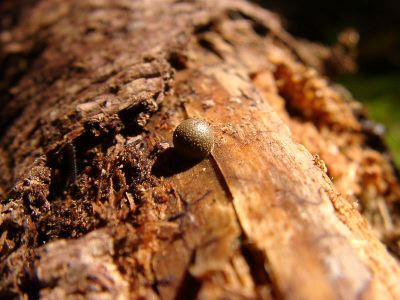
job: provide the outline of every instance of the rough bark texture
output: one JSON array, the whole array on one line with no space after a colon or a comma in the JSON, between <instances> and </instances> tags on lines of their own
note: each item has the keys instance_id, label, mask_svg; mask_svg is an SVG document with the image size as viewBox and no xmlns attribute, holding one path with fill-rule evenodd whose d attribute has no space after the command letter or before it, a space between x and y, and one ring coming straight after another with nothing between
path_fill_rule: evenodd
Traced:
<instances>
[{"instance_id":1,"label":"rough bark texture","mask_svg":"<svg viewBox=\"0 0 400 300\"><path fill-rule=\"evenodd\" d=\"M20 9L17 2L3 4L1 11L15 13L14 17L2 23L0 62L2 68L0 173L1 210L0 221L0 298L94 299L400 299L399 234L399 183L390 159L372 122L366 118L361 108L343 88L330 82L320 75L338 59L328 48L296 40L283 30L276 15L243 1L175 1L47 0L31 1ZM185 118L195 116L207 120L215 130L216 142L212 156L200 162L184 162L169 145L174 127Z\"/></svg>"}]
</instances>

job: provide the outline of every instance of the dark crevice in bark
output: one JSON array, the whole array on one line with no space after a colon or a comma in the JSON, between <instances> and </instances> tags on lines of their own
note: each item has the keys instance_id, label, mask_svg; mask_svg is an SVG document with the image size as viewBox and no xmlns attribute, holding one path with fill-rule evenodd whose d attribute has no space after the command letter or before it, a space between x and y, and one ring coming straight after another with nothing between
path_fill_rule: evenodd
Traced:
<instances>
[{"instance_id":1,"label":"dark crevice in bark","mask_svg":"<svg viewBox=\"0 0 400 300\"><path fill-rule=\"evenodd\" d=\"M264 25L258 22L253 22L252 27L255 33L262 37L266 37L269 34L270 30Z\"/></svg>"},{"instance_id":2,"label":"dark crevice in bark","mask_svg":"<svg viewBox=\"0 0 400 300\"><path fill-rule=\"evenodd\" d=\"M205 38L204 37L200 37L198 41L200 46L204 48L206 50L214 54L219 58L222 60L224 60L224 58L222 54L216 49L213 43L209 41Z\"/></svg>"},{"instance_id":3,"label":"dark crevice in bark","mask_svg":"<svg viewBox=\"0 0 400 300\"><path fill-rule=\"evenodd\" d=\"M0 226L0 232L4 233L5 232L7 231L7 239L14 242L10 245L11 244L3 244L1 249L0 250L0 255L1 261L5 261L10 254L21 246L22 242L22 238L24 234L24 228L22 228L17 224L14 223L10 220L5 220Z\"/></svg>"},{"instance_id":4,"label":"dark crevice in bark","mask_svg":"<svg viewBox=\"0 0 400 300\"><path fill-rule=\"evenodd\" d=\"M252 27L255 33L261 37L265 37L266 36L270 33L270 29L264 24L260 22L251 16L250 16L243 12L238 10L228 10L227 12L227 16L232 20L245 20L250 21Z\"/></svg>"},{"instance_id":5,"label":"dark crevice in bark","mask_svg":"<svg viewBox=\"0 0 400 300\"><path fill-rule=\"evenodd\" d=\"M185 69L187 66L187 58L183 53L179 52L171 52L168 58L168 62L171 66L173 68L178 71Z\"/></svg>"},{"instance_id":6,"label":"dark crevice in bark","mask_svg":"<svg viewBox=\"0 0 400 300\"><path fill-rule=\"evenodd\" d=\"M31 256L30 260L25 262L26 266L30 266L20 270L19 278L20 286L18 291L12 290L13 289L7 290L0 290L0 299L21 299L19 295L23 294L27 296L27 299L34 300L40 299L39 295L40 287L39 283L34 273L33 268L33 259ZM10 273L10 270L0 270L1 271L6 271Z\"/></svg>"},{"instance_id":7,"label":"dark crevice in bark","mask_svg":"<svg viewBox=\"0 0 400 300\"><path fill-rule=\"evenodd\" d=\"M125 136L135 136L139 134L143 131L142 127L138 125L138 119L141 113L145 112L147 111L146 107L144 103L140 103L140 104L120 111L118 112L118 116L121 121L123 125L123 127L121 131L121 134Z\"/></svg>"},{"instance_id":8,"label":"dark crevice in bark","mask_svg":"<svg viewBox=\"0 0 400 300\"><path fill-rule=\"evenodd\" d=\"M21 281L21 290L27 295L29 300L36 300L40 299L40 283L37 278L36 275L33 270L26 271L28 272L25 274L25 278ZM33 261L32 263L32 268L33 266Z\"/></svg>"},{"instance_id":9,"label":"dark crevice in bark","mask_svg":"<svg viewBox=\"0 0 400 300\"><path fill-rule=\"evenodd\" d=\"M182 282L175 299L180 300L186 300L197 299L197 295L201 287L201 282L200 282L195 278L187 271Z\"/></svg>"},{"instance_id":10,"label":"dark crevice in bark","mask_svg":"<svg viewBox=\"0 0 400 300\"><path fill-rule=\"evenodd\" d=\"M196 299L201 287L201 282L190 274L189 268L188 268L179 287L178 288L177 293L175 299L178 300L192 300ZM193 252L189 266L194 262L194 252Z\"/></svg>"},{"instance_id":11,"label":"dark crevice in bark","mask_svg":"<svg viewBox=\"0 0 400 300\"><path fill-rule=\"evenodd\" d=\"M241 251L250 269L251 275L253 279L256 286L268 286L271 290L270 289L272 299L283 299L279 295L278 291L275 290L275 287L268 273L265 268L267 259L262 251L258 249L250 243L249 244L243 236L241 246Z\"/></svg>"},{"instance_id":12,"label":"dark crevice in bark","mask_svg":"<svg viewBox=\"0 0 400 300\"><path fill-rule=\"evenodd\" d=\"M93 149L100 146L104 151L113 144L114 131L103 132L103 134L95 134L93 130L97 126L87 126L83 134L75 139L47 153L47 165L52 171L50 187L49 200L55 200L64 193L73 191L74 184L78 178L79 173L83 171L86 166L92 166L94 155L91 151Z\"/></svg>"},{"instance_id":13,"label":"dark crevice in bark","mask_svg":"<svg viewBox=\"0 0 400 300\"><path fill-rule=\"evenodd\" d=\"M214 21L210 21L205 24L197 25L194 28L194 29L193 33L197 35L211 31L215 25L215 23Z\"/></svg>"},{"instance_id":14,"label":"dark crevice in bark","mask_svg":"<svg viewBox=\"0 0 400 300\"><path fill-rule=\"evenodd\" d=\"M297 108L292 104L292 100L289 96L284 93L280 92L279 95L280 96L284 99L285 109L291 118L296 119L302 122L305 122L310 121L309 119L305 117L301 110Z\"/></svg>"},{"instance_id":15,"label":"dark crevice in bark","mask_svg":"<svg viewBox=\"0 0 400 300\"><path fill-rule=\"evenodd\" d=\"M43 244L51 240L62 238L78 237L85 233L89 232L96 228L106 225L107 221L102 219L94 220L92 204L95 198L96 182L91 183L83 189L80 183L76 182L80 177L80 173L88 168L90 174L85 171L91 177L99 180L101 173L96 166L94 160L96 156L94 152L99 151L104 154L107 149L113 145L115 133L113 130L98 135L92 132L92 127L88 126L84 134L56 150L48 153L48 165L52 171L48 198L50 205L49 210L40 214L38 222L38 243ZM72 145L74 149L67 150L66 147L72 147L68 145ZM72 156L71 151L74 152Z\"/></svg>"}]
</instances>

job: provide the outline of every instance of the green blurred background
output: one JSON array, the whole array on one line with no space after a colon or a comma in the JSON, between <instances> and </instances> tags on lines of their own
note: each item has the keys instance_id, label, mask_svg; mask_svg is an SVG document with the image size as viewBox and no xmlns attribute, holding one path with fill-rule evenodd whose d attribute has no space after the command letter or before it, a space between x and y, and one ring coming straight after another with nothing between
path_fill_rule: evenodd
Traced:
<instances>
[{"instance_id":1,"label":"green blurred background","mask_svg":"<svg viewBox=\"0 0 400 300\"><path fill-rule=\"evenodd\" d=\"M394 155L397 166L400 167L400 32L400 0L382 0L378 1L366 0L339 0L335 1L325 0L254 0L259 4L280 14L283 18L285 26L293 35L333 46L337 41L339 33L347 28L354 28L360 36L357 60L359 69L356 73L335 75L334 80L341 83L351 91L355 99L359 100L367 107L369 115L372 119L385 125L386 129L386 141Z\"/></svg>"},{"instance_id":2,"label":"green blurred background","mask_svg":"<svg viewBox=\"0 0 400 300\"><path fill-rule=\"evenodd\" d=\"M399 107L400 103L400 72L389 72L387 73L364 73L341 76L337 79L340 82L350 90L355 98L365 104L368 110L369 116L374 120L385 125L386 131L386 141L394 156L397 167L400 167L400 111Z\"/></svg>"}]
</instances>

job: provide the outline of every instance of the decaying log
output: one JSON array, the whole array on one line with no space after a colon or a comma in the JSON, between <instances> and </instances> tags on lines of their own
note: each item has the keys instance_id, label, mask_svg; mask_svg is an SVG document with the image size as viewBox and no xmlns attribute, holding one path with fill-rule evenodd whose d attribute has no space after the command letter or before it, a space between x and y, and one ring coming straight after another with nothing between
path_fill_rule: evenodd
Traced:
<instances>
[{"instance_id":1,"label":"decaying log","mask_svg":"<svg viewBox=\"0 0 400 300\"><path fill-rule=\"evenodd\" d=\"M325 67L335 55L327 48L296 40L283 29L276 15L244 1L178 0L119 1L103 0L46 1L29 2L1 32L0 63L2 67L0 177L0 298L87 299L400 299L399 236L400 228L399 209L400 187L397 175L380 137L358 103L346 91L323 76ZM208 121L214 130L215 144L212 155L199 162L185 160L174 151L171 141L174 128L187 117L197 117ZM1 11L18 11L17 4L6 3Z\"/></svg>"}]
</instances>

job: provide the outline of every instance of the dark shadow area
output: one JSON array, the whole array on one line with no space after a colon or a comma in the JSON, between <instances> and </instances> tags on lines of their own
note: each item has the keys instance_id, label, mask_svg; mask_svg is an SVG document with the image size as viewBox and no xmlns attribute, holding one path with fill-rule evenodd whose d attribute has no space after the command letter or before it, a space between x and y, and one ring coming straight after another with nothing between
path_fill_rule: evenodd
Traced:
<instances>
[{"instance_id":1,"label":"dark shadow area","mask_svg":"<svg viewBox=\"0 0 400 300\"><path fill-rule=\"evenodd\" d=\"M76 150L72 143L68 143L61 148L56 151L52 151L47 154L47 164L51 169L51 180L49 189L50 191L48 199L51 201L55 199L65 191L67 190L70 185L75 183L76 178L78 170L77 169Z\"/></svg>"},{"instance_id":2,"label":"dark shadow area","mask_svg":"<svg viewBox=\"0 0 400 300\"><path fill-rule=\"evenodd\" d=\"M73 196L78 191L75 186L78 176L85 167L90 167L95 156L95 152L90 150L101 145L102 150L105 151L113 144L113 137L115 133L112 129L97 136L93 131L93 129L97 129L100 133L101 128L94 128L87 125L85 132L74 140L66 143L59 148L56 149L47 153L47 164L52 170L49 199L53 200L68 190Z\"/></svg>"},{"instance_id":3,"label":"dark shadow area","mask_svg":"<svg viewBox=\"0 0 400 300\"><path fill-rule=\"evenodd\" d=\"M118 111L118 116L124 126L124 127L121 132L122 135L130 135L132 136L137 135L143 130L138 124L137 120L141 112L147 111L146 110L146 108L144 104L140 104L123 110L119 112Z\"/></svg>"},{"instance_id":4,"label":"dark shadow area","mask_svg":"<svg viewBox=\"0 0 400 300\"><path fill-rule=\"evenodd\" d=\"M336 1L302 0L297 1L283 0L254 0L252 1L280 14L288 31L294 35L306 38L310 40L330 44L336 43L339 33L349 27L353 28L360 34L359 51L359 63L361 71L383 71L400 69L400 17L400 1L396 0L384 0L380 1L364 0L356 0L350 1L340 0Z\"/></svg>"},{"instance_id":5,"label":"dark shadow area","mask_svg":"<svg viewBox=\"0 0 400 300\"><path fill-rule=\"evenodd\" d=\"M32 268L31 270L27 270L27 271L21 281L21 285L22 289L30 300L40 299L40 284L36 275L33 271ZM10 298L3 298L5 299L15 299L10 297ZM3 299L1 296L0 297L0 299Z\"/></svg>"},{"instance_id":6,"label":"dark shadow area","mask_svg":"<svg viewBox=\"0 0 400 300\"><path fill-rule=\"evenodd\" d=\"M193 299L197 299L198 294L201 287L201 282L191 275L189 269L187 269L185 274L178 289L175 299L178 300L184 299L188 300ZM194 252L192 252L191 263L192 265L194 262Z\"/></svg>"},{"instance_id":7,"label":"dark shadow area","mask_svg":"<svg viewBox=\"0 0 400 300\"><path fill-rule=\"evenodd\" d=\"M183 172L191 168L195 165L201 161L199 160L188 160L182 157L172 148L167 148L159 154L158 153L157 158L152 168L152 174L158 177L169 177L176 174Z\"/></svg>"},{"instance_id":8,"label":"dark shadow area","mask_svg":"<svg viewBox=\"0 0 400 300\"><path fill-rule=\"evenodd\" d=\"M43 42L35 44L32 48L21 53L13 54L3 52L1 43L0 47L0 105L3 109L0 109L0 136L4 134L10 124L12 124L13 120L21 114L25 107L31 99L29 98L23 101L18 102L12 101L13 96L10 92L10 88L17 85L20 80L32 66L35 60L42 52L45 48L45 44Z\"/></svg>"},{"instance_id":9,"label":"dark shadow area","mask_svg":"<svg viewBox=\"0 0 400 300\"><path fill-rule=\"evenodd\" d=\"M168 61L174 69L179 70L184 70L187 66L187 58L183 53L176 51L169 54Z\"/></svg>"}]
</instances>

